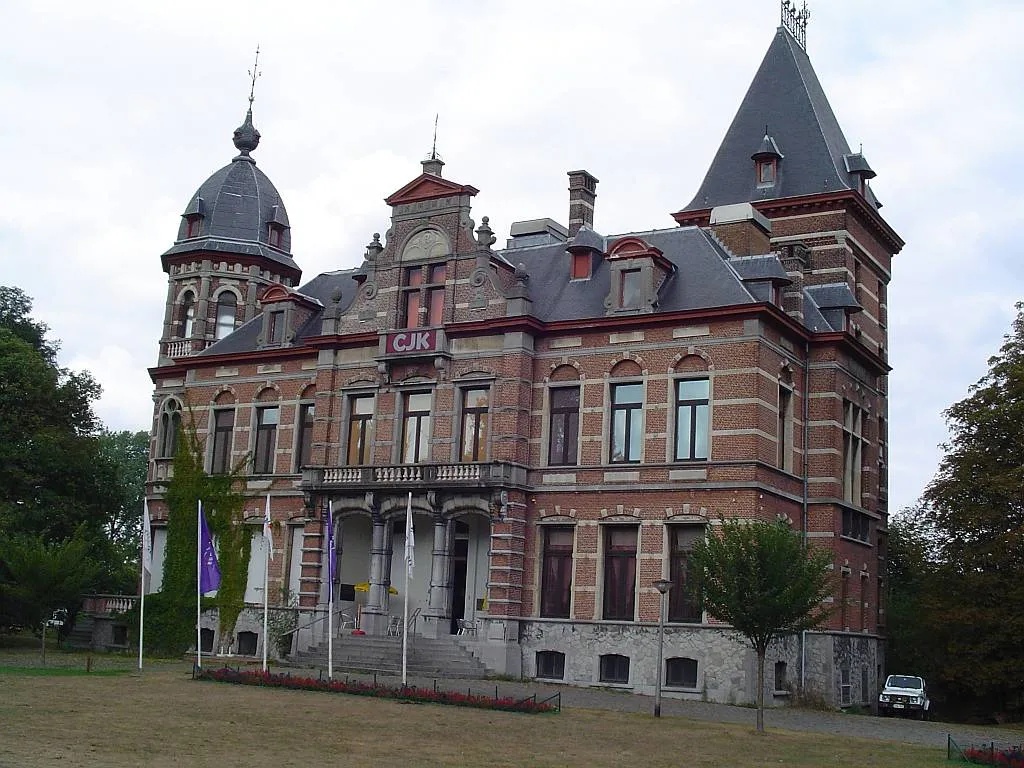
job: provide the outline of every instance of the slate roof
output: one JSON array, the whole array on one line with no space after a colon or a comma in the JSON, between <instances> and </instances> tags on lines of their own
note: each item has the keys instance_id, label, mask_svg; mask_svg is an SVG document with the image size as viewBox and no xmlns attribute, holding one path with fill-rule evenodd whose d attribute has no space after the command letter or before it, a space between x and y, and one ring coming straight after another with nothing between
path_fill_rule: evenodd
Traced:
<instances>
[{"instance_id":1,"label":"slate roof","mask_svg":"<svg viewBox=\"0 0 1024 768\"><path fill-rule=\"evenodd\" d=\"M291 238L287 213L281 196L274 185L245 150L208 178L192 196L185 208L175 244L164 253L163 257L202 250L247 255L259 255L295 270L299 270L290 253ZM183 217L197 213L202 216L198 236L188 238L188 221ZM276 223L283 227L279 246L271 246L269 240L269 223Z\"/></svg>"},{"instance_id":2,"label":"slate roof","mask_svg":"<svg viewBox=\"0 0 1024 768\"><path fill-rule=\"evenodd\" d=\"M743 257L733 257L729 262L743 280L774 280L788 283L792 282L778 258L772 254Z\"/></svg>"},{"instance_id":3,"label":"slate roof","mask_svg":"<svg viewBox=\"0 0 1024 768\"><path fill-rule=\"evenodd\" d=\"M333 303L333 296L339 296L339 307L343 313L352 303L360 286L354 278L358 271L353 269L321 274L294 291L313 300L326 307ZM254 318L240 327L228 336L203 350L198 356L219 355L253 351L257 349L257 342L262 329L263 315L258 313ZM299 343L310 337L321 334L323 310L321 309L310 317L297 332L295 342Z\"/></svg>"},{"instance_id":4,"label":"slate roof","mask_svg":"<svg viewBox=\"0 0 1024 768\"><path fill-rule=\"evenodd\" d=\"M724 138L696 195L683 211L699 210L736 203L858 189L858 177L848 170L844 157L852 154L849 146L805 51L784 27L779 28ZM757 186L752 156L762 148L766 128L783 157L779 162L778 177L774 186ZM879 205L868 187L865 192L869 204Z\"/></svg>"}]
</instances>

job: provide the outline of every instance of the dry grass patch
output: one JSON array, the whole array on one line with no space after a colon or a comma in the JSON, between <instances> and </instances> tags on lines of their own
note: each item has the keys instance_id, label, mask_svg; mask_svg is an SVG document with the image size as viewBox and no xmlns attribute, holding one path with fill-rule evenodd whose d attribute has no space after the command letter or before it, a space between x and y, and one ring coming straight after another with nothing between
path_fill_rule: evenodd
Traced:
<instances>
[{"instance_id":1,"label":"dry grass patch","mask_svg":"<svg viewBox=\"0 0 1024 768\"><path fill-rule=\"evenodd\" d=\"M193 682L187 664L148 666L142 675L51 677L0 672L0 764L33 768L58 763L64 766L198 766L245 765L254 768L337 763L382 766L478 765L497 766L680 766L817 766L869 768L875 766L928 767L945 765L944 756L933 749L813 734L773 731L760 737L747 727L590 710L567 710L555 715L527 715L375 700L351 696Z\"/></svg>"}]
</instances>

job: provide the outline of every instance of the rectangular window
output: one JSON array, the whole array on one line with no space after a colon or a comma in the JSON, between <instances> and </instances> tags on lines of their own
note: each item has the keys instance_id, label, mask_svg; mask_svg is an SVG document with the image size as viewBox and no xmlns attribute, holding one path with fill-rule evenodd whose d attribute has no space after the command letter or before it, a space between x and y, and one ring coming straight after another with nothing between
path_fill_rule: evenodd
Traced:
<instances>
[{"instance_id":1,"label":"rectangular window","mask_svg":"<svg viewBox=\"0 0 1024 768\"><path fill-rule=\"evenodd\" d=\"M419 463L429 460L428 443L430 428L430 419L431 395L428 391L423 393L409 393L404 396L402 451L402 463Z\"/></svg>"},{"instance_id":2,"label":"rectangular window","mask_svg":"<svg viewBox=\"0 0 1024 768\"><path fill-rule=\"evenodd\" d=\"M420 289L423 278L423 273L420 267L405 268L402 293L403 301L403 322L405 328L414 328L420 325L419 315L420 303Z\"/></svg>"},{"instance_id":3,"label":"rectangular window","mask_svg":"<svg viewBox=\"0 0 1024 768\"><path fill-rule=\"evenodd\" d=\"M841 624L844 631L849 631L850 627L849 616L849 569L842 571L841 578L841 587L840 604Z\"/></svg>"},{"instance_id":4,"label":"rectangular window","mask_svg":"<svg viewBox=\"0 0 1024 768\"><path fill-rule=\"evenodd\" d=\"M628 684L629 680L629 673L630 659L626 656L615 654L607 654L600 657L600 667L599 678L601 682L621 684Z\"/></svg>"},{"instance_id":5,"label":"rectangular window","mask_svg":"<svg viewBox=\"0 0 1024 768\"><path fill-rule=\"evenodd\" d=\"M862 477L863 425L863 410L854 403L844 400L843 445L843 492L845 501L858 505L862 505Z\"/></svg>"},{"instance_id":6,"label":"rectangular window","mask_svg":"<svg viewBox=\"0 0 1024 768\"><path fill-rule=\"evenodd\" d=\"M311 460L312 439L315 414L315 406L311 403L301 403L298 409L298 432L296 458L297 462L296 471L310 464Z\"/></svg>"},{"instance_id":7,"label":"rectangular window","mask_svg":"<svg viewBox=\"0 0 1024 768\"><path fill-rule=\"evenodd\" d=\"M668 621L673 622L700 622L702 618L702 604L699 585L690 555L695 545L704 535L704 526L692 525L675 525L667 527L670 543L670 579L672 586L668 594Z\"/></svg>"},{"instance_id":8,"label":"rectangular window","mask_svg":"<svg viewBox=\"0 0 1024 768\"><path fill-rule=\"evenodd\" d=\"M429 266L429 282L430 286L427 291L428 326L442 326L445 295L446 264L437 264Z\"/></svg>"},{"instance_id":9,"label":"rectangular window","mask_svg":"<svg viewBox=\"0 0 1024 768\"><path fill-rule=\"evenodd\" d=\"M537 678L560 680L564 678L565 654L555 651L537 651L536 656Z\"/></svg>"},{"instance_id":10,"label":"rectangular window","mask_svg":"<svg viewBox=\"0 0 1024 768\"><path fill-rule=\"evenodd\" d=\"M461 440L461 462L473 462L485 460L487 453L488 424L489 388L475 388L463 390L463 411L462 415L463 425Z\"/></svg>"},{"instance_id":11,"label":"rectangular window","mask_svg":"<svg viewBox=\"0 0 1024 768\"><path fill-rule=\"evenodd\" d=\"M849 668L841 668L840 695L840 706L849 706L852 700L851 693L851 676Z\"/></svg>"},{"instance_id":12,"label":"rectangular window","mask_svg":"<svg viewBox=\"0 0 1024 768\"><path fill-rule=\"evenodd\" d=\"M224 474L230 471L234 420L234 408L214 411L214 433L213 448L211 460L211 474Z\"/></svg>"},{"instance_id":13,"label":"rectangular window","mask_svg":"<svg viewBox=\"0 0 1024 768\"><path fill-rule=\"evenodd\" d=\"M284 317L285 314L283 310L270 311L268 318L268 331L266 337L266 343L271 344L279 344L283 342L285 328Z\"/></svg>"},{"instance_id":14,"label":"rectangular window","mask_svg":"<svg viewBox=\"0 0 1024 768\"><path fill-rule=\"evenodd\" d=\"M708 460L709 408L709 379L682 379L676 381L676 422L675 461Z\"/></svg>"},{"instance_id":15,"label":"rectangular window","mask_svg":"<svg viewBox=\"0 0 1024 768\"><path fill-rule=\"evenodd\" d=\"M543 553L541 583L541 598L540 617L569 618L572 581L573 549L573 527L543 527Z\"/></svg>"},{"instance_id":16,"label":"rectangular window","mask_svg":"<svg viewBox=\"0 0 1024 768\"><path fill-rule=\"evenodd\" d=\"M550 396L549 464L553 466L566 465L576 465L578 461L578 445L580 398L580 388L576 386L551 388Z\"/></svg>"},{"instance_id":17,"label":"rectangular window","mask_svg":"<svg viewBox=\"0 0 1024 768\"><path fill-rule=\"evenodd\" d=\"M636 564L638 528L633 526L618 526L605 526L603 619L632 621L635 617Z\"/></svg>"},{"instance_id":18,"label":"rectangular window","mask_svg":"<svg viewBox=\"0 0 1024 768\"><path fill-rule=\"evenodd\" d=\"M349 466L363 465L369 463L369 445L370 431L374 410L374 395L357 395L349 398L349 426L346 458Z\"/></svg>"},{"instance_id":19,"label":"rectangular window","mask_svg":"<svg viewBox=\"0 0 1024 768\"><path fill-rule=\"evenodd\" d=\"M277 406L256 408L257 424L254 457L254 474L273 474L275 469L275 460L277 429L279 421L279 410Z\"/></svg>"},{"instance_id":20,"label":"rectangular window","mask_svg":"<svg viewBox=\"0 0 1024 768\"><path fill-rule=\"evenodd\" d=\"M640 461L643 435L642 411L643 399L643 384L639 383L611 385L612 411L612 432L609 459L611 463L634 463Z\"/></svg>"},{"instance_id":21,"label":"rectangular window","mask_svg":"<svg viewBox=\"0 0 1024 768\"><path fill-rule=\"evenodd\" d=\"M869 544L871 540L870 531L870 517L863 513L850 509L844 508L842 512L842 535L845 537L855 539Z\"/></svg>"},{"instance_id":22,"label":"rectangular window","mask_svg":"<svg viewBox=\"0 0 1024 768\"><path fill-rule=\"evenodd\" d=\"M781 691L788 690L787 669L787 663L784 661L779 661L775 663L774 672L774 691Z\"/></svg>"},{"instance_id":23,"label":"rectangular window","mask_svg":"<svg viewBox=\"0 0 1024 768\"><path fill-rule=\"evenodd\" d=\"M590 253L573 253L571 263L571 280L577 280L588 279L591 275L591 269L592 257Z\"/></svg>"},{"instance_id":24,"label":"rectangular window","mask_svg":"<svg viewBox=\"0 0 1024 768\"><path fill-rule=\"evenodd\" d=\"M620 307L625 308L631 308L640 307L642 296L641 270L637 269L622 270L621 275L620 298Z\"/></svg>"},{"instance_id":25,"label":"rectangular window","mask_svg":"<svg viewBox=\"0 0 1024 768\"><path fill-rule=\"evenodd\" d=\"M780 384L778 392L777 456L777 464L780 469L791 470L792 466L792 440L793 436L792 425L792 391L787 387Z\"/></svg>"},{"instance_id":26,"label":"rectangular window","mask_svg":"<svg viewBox=\"0 0 1024 768\"><path fill-rule=\"evenodd\" d=\"M684 657L666 658L665 667L665 684L669 687L696 689L698 677L698 663L695 659Z\"/></svg>"},{"instance_id":27,"label":"rectangular window","mask_svg":"<svg viewBox=\"0 0 1024 768\"><path fill-rule=\"evenodd\" d=\"M878 433L878 493L879 501L883 504L887 501L888 491L888 478L887 463L888 459L887 448L887 425L885 417L879 416L877 425Z\"/></svg>"},{"instance_id":28,"label":"rectangular window","mask_svg":"<svg viewBox=\"0 0 1024 768\"><path fill-rule=\"evenodd\" d=\"M758 185L774 185L776 177L776 165L774 160L763 160L758 162Z\"/></svg>"}]
</instances>

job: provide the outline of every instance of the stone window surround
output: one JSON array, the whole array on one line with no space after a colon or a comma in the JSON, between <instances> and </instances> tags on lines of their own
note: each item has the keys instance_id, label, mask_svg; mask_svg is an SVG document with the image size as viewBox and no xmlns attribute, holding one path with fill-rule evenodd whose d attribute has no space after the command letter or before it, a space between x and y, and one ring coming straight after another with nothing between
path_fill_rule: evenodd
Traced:
<instances>
[{"instance_id":1,"label":"stone window surround","mask_svg":"<svg viewBox=\"0 0 1024 768\"><path fill-rule=\"evenodd\" d=\"M281 403L277 400L269 400L263 401L257 400L252 403L252 412L250 418L249 440L250 444L250 454L252 458L252 475L276 475L276 456L279 446L279 440L282 422L282 410ZM261 414L265 409L277 408L277 422L274 426L273 433L273 445L270 449L270 472L257 472L259 438L261 427Z\"/></svg>"},{"instance_id":2,"label":"stone window surround","mask_svg":"<svg viewBox=\"0 0 1024 768\"><path fill-rule=\"evenodd\" d=\"M351 466L348 461L352 421L352 408L355 398L368 397L373 398L373 412L367 423L366 442L367 465L373 465L377 420L377 411L379 391L376 387L353 387L351 388L343 388L338 392L342 401L341 428L339 438L339 464L343 466Z\"/></svg>"},{"instance_id":3,"label":"stone window surround","mask_svg":"<svg viewBox=\"0 0 1024 768\"><path fill-rule=\"evenodd\" d=\"M714 413L714 376L711 370L674 373L669 376L668 397L669 401L666 423L667 430L666 457L670 463L689 466L709 463L713 454L713 443L712 428ZM707 457L702 459L675 459L676 437L678 408L677 407L677 396L678 386L677 382L683 380L708 380L708 416Z\"/></svg>"},{"instance_id":4,"label":"stone window surround","mask_svg":"<svg viewBox=\"0 0 1024 768\"><path fill-rule=\"evenodd\" d=\"M453 383L455 391L453 421L454 438L451 448L451 462L456 463L461 463L461 455L463 432L463 421L465 401L465 391L474 389L488 389L488 416L490 423L487 431L486 444L482 452L480 461L487 461L491 454L491 447L493 443L493 418L495 411L495 405L494 401L496 376L489 374L485 376L467 376L455 379Z\"/></svg>"},{"instance_id":5,"label":"stone window surround","mask_svg":"<svg viewBox=\"0 0 1024 768\"><path fill-rule=\"evenodd\" d=\"M646 453L646 417L648 406L648 374L642 369L640 374L628 376L614 377L606 376L603 383L603 402L608 406L603 408L601 442L602 457L606 466L620 468L624 466L629 467L644 464ZM627 462L611 462L612 431L614 427L611 404L612 400L612 387L620 384L640 384L642 388L642 400L640 410L640 430L641 434L640 449L640 455L634 460ZM583 436L583 421L582 414L583 410L584 394L581 382L581 403L580 434L581 441Z\"/></svg>"},{"instance_id":6,"label":"stone window surround","mask_svg":"<svg viewBox=\"0 0 1024 768\"><path fill-rule=\"evenodd\" d=\"M425 459L429 461L432 454L433 430L433 420L435 416L433 409L436 398L436 382L431 381L409 383L394 387L394 392L398 402L394 410L392 464L403 464L406 410L408 396L416 394L429 394L431 398L431 405L428 412L427 433L425 438L426 448L426 455ZM425 463L422 456L420 463Z\"/></svg>"},{"instance_id":7,"label":"stone window surround","mask_svg":"<svg viewBox=\"0 0 1024 768\"><path fill-rule=\"evenodd\" d=\"M583 382L578 379L553 382L548 382L544 388L542 418L540 467L579 467L582 453L583 395ZM576 449L576 462L572 464L551 464L550 449L550 443L552 412L551 390L573 388L578 389L580 405L577 410Z\"/></svg>"},{"instance_id":8,"label":"stone window surround","mask_svg":"<svg viewBox=\"0 0 1024 768\"><path fill-rule=\"evenodd\" d=\"M303 398L301 396L295 404L294 409L295 416L293 430L293 437L292 462L295 475L301 473L301 459L302 453L301 446L306 433L302 418L306 406L313 406L313 421L309 426L310 450L311 454L313 444L312 435L315 423L315 398Z\"/></svg>"},{"instance_id":9,"label":"stone window surround","mask_svg":"<svg viewBox=\"0 0 1024 768\"><path fill-rule=\"evenodd\" d=\"M599 531L597 556L598 560L594 597L594 616L597 621L612 623L636 623L639 606L638 594L640 590L639 575L639 568L641 560L642 546L641 536L643 529L643 521L638 518L616 520L598 520L598 527ZM604 619L605 574L607 546L607 530L613 527L632 527L636 532L636 549L634 555L634 576L633 617L626 619ZM576 556L574 536L574 560Z\"/></svg>"}]
</instances>

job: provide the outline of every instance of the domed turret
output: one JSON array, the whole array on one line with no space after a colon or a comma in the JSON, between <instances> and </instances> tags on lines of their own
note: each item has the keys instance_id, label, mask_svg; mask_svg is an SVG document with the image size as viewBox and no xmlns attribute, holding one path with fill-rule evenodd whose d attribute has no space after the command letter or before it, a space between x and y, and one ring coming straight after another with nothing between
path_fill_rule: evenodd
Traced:
<instances>
[{"instance_id":1,"label":"domed turret","mask_svg":"<svg viewBox=\"0 0 1024 768\"><path fill-rule=\"evenodd\" d=\"M250 153L258 147L261 136L253 124L251 107L242 125L233 132L233 144L239 152L228 165L213 173L191 197L182 215L175 244L164 256L199 251L209 251L262 256L297 270L290 255L291 245L290 226L286 209L279 193L273 183L257 166Z\"/></svg>"}]
</instances>

